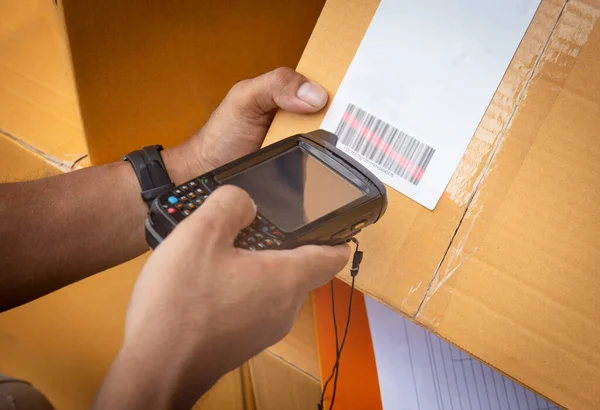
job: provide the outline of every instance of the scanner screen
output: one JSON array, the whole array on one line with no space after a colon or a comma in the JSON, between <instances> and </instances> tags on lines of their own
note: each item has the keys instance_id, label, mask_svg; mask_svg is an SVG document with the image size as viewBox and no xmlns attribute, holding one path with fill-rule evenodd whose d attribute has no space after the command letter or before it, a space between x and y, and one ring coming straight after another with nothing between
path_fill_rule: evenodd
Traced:
<instances>
[{"instance_id":1,"label":"scanner screen","mask_svg":"<svg viewBox=\"0 0 600 410\"><path fill-rule=\"evenodd\" d=\"M260 213L284 232L291 232L326 215L331 212L350 203L363 195L362 191L300 147L295 147L277 156L232 176L221 182L237 186L245 190L252 198L256 204Z\"/></svg>"}]
</instances>

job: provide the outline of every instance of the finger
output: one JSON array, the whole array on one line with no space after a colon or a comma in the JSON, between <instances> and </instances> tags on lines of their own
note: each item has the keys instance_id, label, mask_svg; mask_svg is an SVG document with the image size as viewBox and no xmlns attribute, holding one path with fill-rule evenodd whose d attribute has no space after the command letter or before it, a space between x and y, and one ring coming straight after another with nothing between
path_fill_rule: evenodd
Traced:
<instances>
[{"instance_id":1,"label":"finger","mask_svg":"<svg viewBox=\"0 0 600 410\"><path fill-rule=\"evenodd\" d=\"M228 245L232 245L235 238L241 230L250 225L255 219L257 210L255 204L247 193L243 190L232 185L224 185L213 192L202 206L187 219L189 219L188 226L197 231L197 234L203 237L211 236L219 242Z\"/></svg>"},{"instance_id":2,"label":"finger","mask_svg":"<svg viewBox=\"0 0 600 410\"><path fill-rule=\"evenodd\" d=\"M311 113L321 110L326 104L328 100L327 92L319 85L310 81L302 75L290 68L282 67L254 78L238 82L230 91L223 102L222 109L241 114L247 117L253 118L262 117L278 108L295 113Z\"/></svg>"},{"instance_id":3,"label":"finger","mask_svg":"<svg viewBox=\"0 0 600 410\"><path fill-rule=\"evenodd\" d=\"M350 257L350 247L347 244L335 246L324 246L308 245L293 250L277 251L262 251L258 254L263 254L265 258L271 259L269 266L273 266L274 269L279 270L278 275L281 275L282 270L289 271L291 276L287 276L298 283L306 291L312 290L327 283L338 273L344 268Z\"/></svg>"}]
</instances>

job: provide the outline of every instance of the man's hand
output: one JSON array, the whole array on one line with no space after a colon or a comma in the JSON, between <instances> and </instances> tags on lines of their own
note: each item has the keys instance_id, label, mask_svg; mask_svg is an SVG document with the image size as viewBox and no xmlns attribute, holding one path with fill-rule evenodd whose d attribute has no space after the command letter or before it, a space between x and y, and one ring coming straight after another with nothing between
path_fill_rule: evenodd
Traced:
<instances>
[{"instance_id":1,"label":"man's hand","mask_svg":"<svg viewBox=\"0 0 600 410\"><path fill-rule=\"evenodd\" d=\"M224 186L213 193L203 206L178 226L151 256L136 283L128 311L123 347L98 396L95 407L115 409L158 408L188 408L224 374L240 365L287 334L304 299L309 291L328 282L347 262L350 252L348 245L334 247L306 246L293 250L252 252L232 247L235 236L255 219L256 206L245 192L233 186Z\"/></svg>"},{"instance_id":2,"label":"man's hand","mask_svg":"<svg viewBox=\"0 0 600 410\"><path fill-rule=\"evenodd\" d=\"M27 182L0 185L0 275L0 311L12 308L140 255L148 249L145 239L144 224L147 208L140 196L140 186L130 164L119 162L77 171L58 176ZM297 113L309 113L318 111L327 103L327 94L323 89L289 68L281 68L255 78L242 81L234 86L203 128L186 142L162 152L168 173L175 184L180 184L259 148L276 109L280 108Z\"/></svg>"},{"instance_id":3,"label":"man's hand","mask_svg":"<svg viewBox=\"0 0 600 410\"><path fill-rule=\"evenodd\" d=\"M176 185L256 150L260 148L275 112L279 108L289 112L304 114L320 111L328 102L328 95L322 87L310 81L304 76L289 68L282 67L257 77L239 82L233 86L225 98L202 129L186 142L164 152L163 156L169 172Z\"/></svg>"}]
</instances>

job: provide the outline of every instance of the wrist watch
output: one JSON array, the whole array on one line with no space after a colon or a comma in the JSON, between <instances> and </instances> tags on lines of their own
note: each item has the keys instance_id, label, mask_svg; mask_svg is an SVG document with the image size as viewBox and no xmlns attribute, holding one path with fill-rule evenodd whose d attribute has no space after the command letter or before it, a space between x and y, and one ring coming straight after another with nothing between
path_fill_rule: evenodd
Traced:
<instances>
[{"instance_id":1,"label":"wrist watch","mask_svg":"<svg viewBox=\"0 0 600 410\"><path fill-rule=\"evenodd\" d=\"M160 195L174 188L175 187L168 174L160 153L164 148L160 145L153 145L145 147L140 150L133 151L123 157L121 161L128 161L132 166L141 187L141 196L143 200L150 207L152 201Z\"/></svg>"}]
</instances>

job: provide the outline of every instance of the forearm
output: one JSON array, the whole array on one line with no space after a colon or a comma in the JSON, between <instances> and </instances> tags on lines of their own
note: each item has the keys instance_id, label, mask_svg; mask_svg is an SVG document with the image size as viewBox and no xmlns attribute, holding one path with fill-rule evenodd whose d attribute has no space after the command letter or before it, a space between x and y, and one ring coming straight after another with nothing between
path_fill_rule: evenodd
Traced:
<instances>
[{"instance_id":1,"label":"forearm","mask_svg":"<svg viewBox=\"0 0 600 410\"><path fill-rule=\"evenodd\" d=\"M130 163L118 162L33 181L0 185L0 291L0 312L36 298L88 276L119 264L143 253L146 249L143 221L148 208L140 196L140 187ZM178 184L191 177L188 165L180 160L179 151L163 151L163 160L172 179Z\"/></svg>"}]
</instances>

